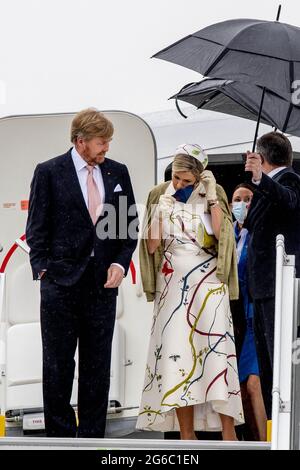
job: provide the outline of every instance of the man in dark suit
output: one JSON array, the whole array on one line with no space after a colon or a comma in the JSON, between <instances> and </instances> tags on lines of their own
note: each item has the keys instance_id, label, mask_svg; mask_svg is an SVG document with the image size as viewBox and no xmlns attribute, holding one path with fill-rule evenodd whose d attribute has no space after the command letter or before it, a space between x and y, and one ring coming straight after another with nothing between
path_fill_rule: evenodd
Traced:
<instances>
[{"instance_id":1,"label":"man in dark suit","mask_svg":"<svg viewBox=\"0 0 300 470\"><path fill-rule=\"evenodd\" d=\"M113 125L103 114L94 109L87 109L77 114L72 122L71 137L74 147L65 154L40 164L36 168L32 182L26 236L30 251L30 258L34 280L41 280L41 323L43 350L43 392L46 432L49 437L104 437L110 379L111 346L115 319L117 290L128 270L132 254L137 244L137 222L134 196L127 167L105 157L113 134ZM70 402L74 375L74 358L77 342L79 350L78 414L79 424L77 430L76 417Z\"/></svg>"},{"instance_id":2,"label":"man in dark suit","mask_svg":"<svg viewBox=\"0 0 300 470\"><path fill-rule=\"evenodd\" d=\"M271 419L274 333L275 292L276 252L276 235L284 234L286 253L296 255L296 270L298 278L300 274L300 178L292 168L292 149L290 141L283 134L272 132L262 136L257 142L257 153L248 152L245 170L251 171L253 176L252 181L255 191L246 220L246 226L250 233L250 237L248 249L248 270L249 290L254 302L254 326L259 359L262 385L267 415Z\"/></svg>"}]
</instances>

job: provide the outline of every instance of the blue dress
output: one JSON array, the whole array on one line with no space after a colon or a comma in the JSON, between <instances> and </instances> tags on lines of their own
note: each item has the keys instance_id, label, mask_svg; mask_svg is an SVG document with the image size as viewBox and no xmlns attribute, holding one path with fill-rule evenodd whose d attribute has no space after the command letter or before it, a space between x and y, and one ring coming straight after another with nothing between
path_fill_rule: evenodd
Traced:
<instances>
[{"instance_id":1,"label":"blue dress","mask_svg":"<svg viewBox=\"0 0 300 470\"><path fill-rule=\"evenodd\" d=\"M253 325L253 314L254 316L253 304L250 300L247 285L247 252L248 248L249 234L247 230L243 228L239 231L238 225L235 221L234 229L237 247L238 267L238 273L240 290L242 295L246 322L246 330L238 366L240 383L245 382L250 375L259 375L259 369L254 336Z\"/></svg>"}]
</instances>

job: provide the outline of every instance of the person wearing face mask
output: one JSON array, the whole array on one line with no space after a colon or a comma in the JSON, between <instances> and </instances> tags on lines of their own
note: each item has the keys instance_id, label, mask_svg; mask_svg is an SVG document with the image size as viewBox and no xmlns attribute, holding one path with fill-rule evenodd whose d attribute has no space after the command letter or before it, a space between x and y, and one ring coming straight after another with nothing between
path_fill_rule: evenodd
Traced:
<instances>
[{"instance_id":1,"label":"person wearing face mask","mask_svg":"<svg viewBox=\"0 0 300 470\"><path fill-rule=\"evenodd\" d=\"M181 439L196 439L195 431L222 431L223 440L236 440L234 424L243 424L243 413L237 367L233 328L229 300L238 298L238 285L235 243L230 208L223 188L217 184L212 172L205 169L208 161L207 155L197 144L183 144L176 149L172 169L172 179L155 187L149 194L144 228L140 248L140 262L143 285L148 301L154 301L154 310L143 392L137 424L138 429L162 431L180 431Z\"/></svg>"},{"instance_id":2,"label":"person wearing face mask","mask_svg":"<svg viewBox=\"0 0 300 470\"><path fill-rule=\"evenodd\" d=\"M241 345L238 364L246 426L244 436L245 440L266 440L266 432L267 418L262 395L258 364L253 327L253 304L249 297L248 289L247 268L247 254L249 238L249 232L243 227L253 195L253 189L248 183L242 183L235 188L232 198L231 208L235 219L234 229L237 247L238 269L240 293L240 301L231 303L235 328L235 333L237 348ZM238 327L242 324L241 310L245 320L245 326L244 331Z\"/></svg>"}]
</instances>

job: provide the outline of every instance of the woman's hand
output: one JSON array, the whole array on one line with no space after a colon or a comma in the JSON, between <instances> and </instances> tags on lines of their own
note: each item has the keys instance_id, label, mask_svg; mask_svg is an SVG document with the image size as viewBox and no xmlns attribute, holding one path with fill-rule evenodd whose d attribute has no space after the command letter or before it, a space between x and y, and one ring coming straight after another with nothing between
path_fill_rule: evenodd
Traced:
<instances>
[{"instance_id":1,"label":"woman's hand","mask_svg":"<svg viewBox=\"0 0 300 470\"><path fill-rule=\"evenodd\" d=\"M207 201L213 201L217 200L216 187L216 181L214 176L212 172L208 170L204 170L200 175L200 179L203 184L206 191L206 195Z\"/></svg>"},{"instance_id":2,"label":"woman's hand","mask_svg":"<svg viewBox=\"0 0 300 470\"><path fill-rule=\"evenodd\" d=\"M163 215L170 212L170 211L173 207L175 202L176 202L176 199L170 195L166 195L164 194L160 196L158 203L158 211Z\"/></svg>"},{"instance_id":3,"label":"woman's hand","mask_svg":"<svg viewBox=\"0 0 300 470\"><path fill-rule=\"evenodd\" d=\"M161 243L162 231L162 218L170 213L176 201L177 200L170 195L166 195L164 194L160 196L160 197L156 208L152 217L152 222L150 227L149 227L147 243L148 251L151 254L153 254Z\"/></svg>"}]
</instances>

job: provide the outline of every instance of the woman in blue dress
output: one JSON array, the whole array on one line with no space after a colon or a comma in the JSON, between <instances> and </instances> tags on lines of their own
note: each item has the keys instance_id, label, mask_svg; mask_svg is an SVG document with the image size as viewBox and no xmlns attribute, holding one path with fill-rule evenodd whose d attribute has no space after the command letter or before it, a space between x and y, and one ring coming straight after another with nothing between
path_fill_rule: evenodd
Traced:
<instances>
[{"instance_id":1,"label":"woman in blue dress","mask_svg":"<svg viewBox=\"0 0 300 470\"><path fill-rule=\"evenodd\" d=\"M249 235L248 231L243 226L253 194L251 186L246 183L242 183L235 188L232 199L232 211L235 218L234 229L237 249L238 269L239 282L241 301L239 305L243 307L245 318L245 333L243 338L236 339L242 341L240 355L238 363L239 377L241 385L242 398L245 416L245 421L248 425L250 429L251 440L266 440L266 427L267 419L262 395L258 364L253 327L253 304L249 298L247 278L247 254Z\"/></svg>"}]
</instances>

